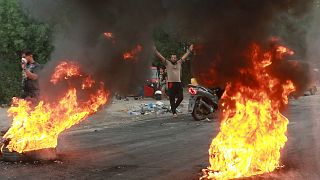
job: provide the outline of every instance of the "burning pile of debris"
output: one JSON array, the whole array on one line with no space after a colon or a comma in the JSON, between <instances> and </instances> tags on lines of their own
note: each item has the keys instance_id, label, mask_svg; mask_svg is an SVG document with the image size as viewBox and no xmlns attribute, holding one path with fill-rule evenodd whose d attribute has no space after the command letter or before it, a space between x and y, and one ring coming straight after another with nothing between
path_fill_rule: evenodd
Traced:
<instances>
[{"instance_id":1,"label":"burning pile of debris","mask_svg":"<svg viewBox=\"0 0 320 180\"><path fill-rule=\"evenodd\" d=\"M13 120L11 126L4 135L1 150L4 160L17 161L28 159L32 159L51 160L56 158L56 152L55 148L58 143L58 138L60 133L85 119L92 114L98 111L99 108L106 103L109 95L103 83L96 83L91 75L87 75L81 71L80 67L77 63L70 61L63 61L57 65L51 79L52 88L58 87L57 91L61 96L54 101L50 101L44 98L36 104L24 99L13 98L12 105L8 111L9 115Z\"/></svg>"},{"instance_id":2,"label":"burning pile of debris","mask_svg":"<svg viewBox=\"0 0 320 180\"><path fill-rule=\"evenodd\" d=\"M241 80L227 84L226 90L222 98L221 106L222 120L219 134L213 139L209 151L209 156L210 166L204 170L204 176L200 179L230 179L243 177L247 177L274 171L276 169L281 167L280 160L280 150L284 147L287 140L286 133L289 120L279 112L288 104L288 95L297 89L290 79L281 79L275 75L273 69L277 69L280 64L285 63L283 56L288 53L288 49L278 45L272 48L264 49L257 44L253 44L247 56L252 64L251 68L239 69L243 77ZM247 79L254 83L246 84Z\"/></svg>"},{"instance_id":3,"label":"burning pile of debris","mask_svg":"<svg viewBox=\"0 0 320 180\"><path fill-rule=\"evenodd\" d=\"M1 149L1 156L0 156L2 161L14 162L27 161L53 161L58 159L58 155L56 151L56 148L50 148L42 149L31 151L20 153L19 153L15 151L10 151L7 147L10 141L11 140L2 140L4 141L0 143Z\"/></svg>"}]
</instances>

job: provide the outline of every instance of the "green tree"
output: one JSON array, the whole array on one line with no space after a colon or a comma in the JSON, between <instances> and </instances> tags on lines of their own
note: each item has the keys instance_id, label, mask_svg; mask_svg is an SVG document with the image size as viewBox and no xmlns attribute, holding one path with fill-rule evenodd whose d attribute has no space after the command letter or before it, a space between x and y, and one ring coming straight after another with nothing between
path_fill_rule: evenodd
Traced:
<instances>
[{"instance_id":1,"label":"green tree","mask_svg":"<svg viewBox=\"0 0 320 180\"><path fill-rule=\"evenodd\" d=\"M33 52L37 62L44 63L48 61L53 48L51 44L51 39L52 33L48 25L36 22L23 14L22 7L18 0L0 0L0 74L0 103L6 103L10 102L11 98L15 96L20 96L22 88L21 85L20 51L27 49Z\"/></svg>"},{"instance_id":2,"label":"green tree","mask_svg":"<svg viewBox=\"0 0 320 180\"><path fill-rule=\"evenodd\" d=\"M175 54L179 57L180 57L186 52L189 47L190 43L189 44L190 40L181 40L173 36L168 33L163 29L159 27L154 30L153 36L155 44L155 45L159 51L164 57L169 58L171 54ZM191 57L189 57L182 67L182 75L181 79L184 84L189 84L192 76L191 73L191 67L190 63ZM159 65L160 67L164 66L159 60L156 56L153 62L153 65L158 67Z\"/></svg>"}]
</instances>

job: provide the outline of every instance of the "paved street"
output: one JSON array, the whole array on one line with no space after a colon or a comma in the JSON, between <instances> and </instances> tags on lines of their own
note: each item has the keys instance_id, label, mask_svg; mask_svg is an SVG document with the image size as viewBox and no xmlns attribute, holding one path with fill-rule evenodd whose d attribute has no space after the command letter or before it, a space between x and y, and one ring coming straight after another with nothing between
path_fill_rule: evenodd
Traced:
<instances>
[{"instance_id":1,"label":"paved street","mask_svg":"<svg viewBox=\"0 0 320 180\"><path fill-rule=\"evenodd\" d=\"M198 179L200 170L208 165L208 148L213 137L217 134L219 127L217 120L210 122L205 121L201 122L194 121L190 115L182 114L176 119L167 116L117 124L110 126L104 123L104 117L108 115L99 113L90 119L94 124L85 122L69 130L60 136L58 148L59 161L48 163L37 162L17 163L0 162L0 179L120 179L157 179L161 180L174 179ZM292 100L286 114L290 121L288 135L289 139L283 152L282 160L285 166L276 172L248 179L295 179L316 180L320 178L320 143L319 139L320 131L319 112L320 102L320 95L303 97L298 100Z\"/></svg>"}]
</instances>

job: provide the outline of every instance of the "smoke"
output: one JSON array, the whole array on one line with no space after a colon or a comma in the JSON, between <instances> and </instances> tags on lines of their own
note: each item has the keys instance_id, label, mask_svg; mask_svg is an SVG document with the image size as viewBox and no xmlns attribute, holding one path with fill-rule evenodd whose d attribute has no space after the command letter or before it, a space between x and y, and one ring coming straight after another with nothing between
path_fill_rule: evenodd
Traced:
<instances>
[{"instance_id":1,"label":"smoke","mask_svg":"<svg viewBox=\"0 0 320 180\"><path fill-rule=\"evenodd\" d=\"M69 1L57 0L49 0L45 1L37 0L24 0L22 3L27 14L40 21L48 23L55 27L55 36L54 45L55 49L51 57L52 61L46 65L41 75L40 84L42 92L49 93L52 87L48 85L49 79L56 65L62 60L71 60L79 62L85 71L104 83L108 90L122 94L137 93L137 88L143 85L149 75L151 62L153 55L153 50L152 33L154 24L159 21L160 15L159 7L162 7L161 2L137 1L127 1L105 0L87 1L73 0ZM133 60L124 60L123 54L132 50L138 45L142 46L142 50ZM113 39L108 39L103 35L104 31L113 33Z\"/></svg>"},{"instance_id":2,"label":"smoke","mask_svg":"<svg viewBox=\"0 0 320 180\"><path fill-rule=\"evenodd\" d=\"M50 0L46 1L36 0L23 0L23 4L27 13L37 19L55 25L55 50L52 56L52 61L46 67L42 76L42 82L47 82L49 77L45 77L61 59L77 60L87 71L105 82L108 89L122 93L133 91L144 83L148 75L152 57L152 40L151 33L156 25L162 24L166 31L182 39L191 39L197 42L196 55L192 64L193 73L200 83L209 86L224 86L226 82L239 81L242 77L238 70L252 65L244 54L253 42L260 44L266 49L270 45L266 43L273 35L279 37L285 45L292 45L297 54L295 58L304 57L305 47L298 42L306 34L305 27L300 28L296 23L296 19L303 18L310 7L312 0L285 0L281 1L275 0L227 0L223 1L213 0L192 0L188 1L174 0L163 0L151 1L143 0L133 1L97 0L92 2L76 0L67 1L59 0ZM290 64L282 64L277 70L288 72L288 76L278 73L284 82L288 79L292 80L301 93L304 89L309 79L305 68L299 68ZM124 61L122 57L123 53L135 48L139 44L144 48L135 61ZM114 40L108 40L102 36L104 32L114 32Z\"/></svg>"},{"instance_id":3,"label":"smoke","mask_svg":"<svg viewBox=\"0 0 320 180\"><path fill-rule=\"evenodd\" d=\"M320 44L320 35L319 37L320 29L320 1L316 1L314 9L312 18L312 22L309 30L307 36L307 59L311 65L312 64L315 68L320 68L320 54L319 50Z\"/></svg>"},{"instance_id":4,"label":"smoke","mask_svg":"<svg viewBox=\"0 0 320 180\"><path fill-rule=\"evenodd\" d=\"M260 1L250 0L240 0L236 1L232 0L222 1L200 1L194 0L186 2L174 1L167 2L168 14L166 21L167 29L174 29L179 31L181 37L190 37L197 40L196 54L192 66L194 75L201 84L208 86L224 86L226 82L245 81L239 70L245 68L250 68L252 65L246 54L252 43L256 43L262 46L263 49L272 49L272 42L270 45L270 39L274 36L280 38L279 43L289 46L293 45L292 49L296 52L296 56L290 58L296 59L304 56L305 46L298 46L295 44L305 44L300 40L305 37L306 31L305 27L298 28L298 19L305 17L312 3L309 1L293 0L289 1L276 1L264 0ZM303 66L296 66L291 63L282 63L272 69L276 74L284 82L289 79L293 81L300 93L305 89L309 78L307 73L308 69Z\"/></svg>"},{"instance_id":5,"label":"smoke","mask_svg":"<svg viewBox=\"0 0 320 180\"><path fill-rule=\"evenodd\" d=\"M312 19L311 25L307 35L307 59L308 63L312 66L312 79L319 88L320 78L320 74L319 70L320 66L320 51L319 53L320 41L320 1L315 1L315 2ZM313 136L314 142L313 146L315 147L314 154L315 163L314 167L317 172L319 172L320 168L320 152L319 154L320 145L319 141L318 141L320 129L320 124L318 120L319 114L318 106L315 105L317 104L312 104L310 112L313 125L311 129L310 127L310 136ZM314 101L318 102L318 98ZM308 104L310 103L309 101Z\"/></svg>"}]
</instances>

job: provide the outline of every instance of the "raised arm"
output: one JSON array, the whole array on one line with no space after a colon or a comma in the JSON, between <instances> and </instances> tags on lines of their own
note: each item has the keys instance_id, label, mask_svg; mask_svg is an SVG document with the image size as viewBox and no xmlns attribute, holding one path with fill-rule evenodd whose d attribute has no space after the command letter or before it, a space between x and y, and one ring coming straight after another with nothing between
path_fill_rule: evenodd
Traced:
<instances>
[{"instance_id":1,"label":"raised arm","mask_svg":"<svg viewBox=\"0 0 320 180\"><path fill-rule=\"evenodd\" d=\"M166 60L158 50L154 47L154 51L157 57L158 57L164 64Z\"/></svg>"},{"instance_id":2,"label":"raised arm","mask_svg":"<svg viewBox=\"0 0 320 180\"><path fill-rule=\"evenodd\" d=\"M193 50L193 44L191 45L190 46L187 51L182 57L181 59L183 63L189 55L190 55Z\"/></svg>"}]
</instances>

